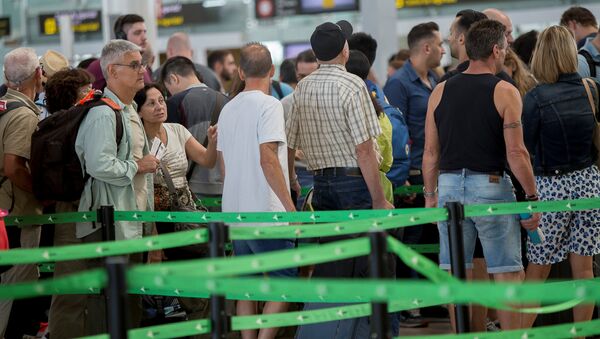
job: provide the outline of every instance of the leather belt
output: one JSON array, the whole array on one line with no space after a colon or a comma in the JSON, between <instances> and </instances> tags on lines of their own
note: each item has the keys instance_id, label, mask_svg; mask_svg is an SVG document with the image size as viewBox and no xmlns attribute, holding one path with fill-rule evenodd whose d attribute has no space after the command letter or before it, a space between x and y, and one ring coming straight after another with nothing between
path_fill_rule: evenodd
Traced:
<instances>
[{"instance_id":1,"label":"leather belt","mask_svg":"<svg viewBox=\"0 0 600 339\"><path fill-rule=\"evenodd\" d=\"M362 177L362 173L359 167L332 167L330 168L326 168L312 171L314 176L358 176Z\"/></svg>"}]
</instances>

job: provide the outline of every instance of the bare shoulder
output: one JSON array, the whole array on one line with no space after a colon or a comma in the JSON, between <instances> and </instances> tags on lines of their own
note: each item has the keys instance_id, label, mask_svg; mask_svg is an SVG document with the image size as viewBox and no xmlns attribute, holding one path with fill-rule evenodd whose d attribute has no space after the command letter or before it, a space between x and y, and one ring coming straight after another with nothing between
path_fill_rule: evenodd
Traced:
<instances>
[{"instance_id":1,"label":"bare shoulder","mask_svg":"<svg viewBox=\"0 0 600 339\"><path fill-rule=\"evenodd\" d=\"M446 81L439 83L433 90L429 99L429 106L434 108L438 106L441 100L444 90L446 82Z\"/></svg>"},{"instance_id":2,"label":"bare shoulder","mask_svg":"<svg viewBox=\"0 0 600 339\"><path fill-rule=\"evenodd\" d=\"M515 86L504 80L500 80L502 81L499 81L495 88L495 95L505 97L510 97L508 98L515 96L515 95L520 97L519 91L518 90Z\"/></svg>"}]
</instances>

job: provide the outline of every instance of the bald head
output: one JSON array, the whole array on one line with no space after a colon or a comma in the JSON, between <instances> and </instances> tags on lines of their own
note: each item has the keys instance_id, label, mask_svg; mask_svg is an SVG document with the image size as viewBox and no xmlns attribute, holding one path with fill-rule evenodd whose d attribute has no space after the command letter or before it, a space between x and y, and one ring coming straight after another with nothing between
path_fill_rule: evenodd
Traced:
<instances>
[{"instance_id":1,"label":"bald head","mask_svg":"<svg viewBox=\"0 0 600 339\"><path fill-rule=\"evenodd\" d=\"M512 21L510 19L505 13L497 9L490 8L483 11L483 12L488 18L488 19L497 21L503 24L506 28L506 37L510 46L514 42Z\"/></svg>"},{"instance_id":2,"label":"bald head","mask_svg":"<svg viewBox=\"0 0 600 339\"><path fill-rule=\"evenodd\" d=\"M259 43L249 43L241 50L240 57L240 66L245 78L257 78L270 77L269 74L273 66L270 51L263 45Z\"/></svg>"},{"instance_id":3,"label":"bald head","mask_svg":"<svg viewBox=\"0 0 600 339\"><path fill-rule=\"evenodd\" d=\"M182 32L175 32L168 40L167 45L167 49L166 53L168 59L177 56L182 56L192 60L193 56L193 52L189 38L187 34Z\"/></svg>"}]
</instances>

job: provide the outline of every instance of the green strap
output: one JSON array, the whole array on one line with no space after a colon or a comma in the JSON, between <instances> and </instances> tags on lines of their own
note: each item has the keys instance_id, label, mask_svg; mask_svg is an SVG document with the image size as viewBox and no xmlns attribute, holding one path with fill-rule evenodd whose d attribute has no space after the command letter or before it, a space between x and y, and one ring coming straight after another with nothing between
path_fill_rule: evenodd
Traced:
<instances>
[{"instance_id":1,"label":"green strap","mask_svg":"<svg viewBox=\"0 0 600 339\"><path fill-rule=\"evenodd\" d=\"M138 239L64 246L60 247L32 248L18 248L7 251L0 251L0 265L5 265L41 263L45 263L70 260L95 258L133 253L204 243L208 241L208 231L204 229L172 233L157 236L151 236Z\"/></svg>"}]
</instances>

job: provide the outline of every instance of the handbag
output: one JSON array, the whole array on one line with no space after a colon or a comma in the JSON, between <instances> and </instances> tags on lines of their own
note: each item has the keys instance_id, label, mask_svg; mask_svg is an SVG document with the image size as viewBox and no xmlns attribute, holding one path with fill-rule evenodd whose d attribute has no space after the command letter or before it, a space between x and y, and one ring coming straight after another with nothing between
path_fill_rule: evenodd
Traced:
<instances>
[{"instance_id":1,"label":"handbag","mask_svg":"<svg viewBox=\"0 0 600 339\"><path fill-rule=\"evenodd\" d=\"M600 125L597 113L597 106L595 102L594 97L591 91L590 84L594 89L595 97L598 98L599 92L596 83L593 79L587 78L582 79L591 108L594 116L595 124L594 132L593 137L593 144L595 147L597 156L596 161L596 165L600 168Z\"/></svg>"},{"instance_id":2,"label":"handbag","mask_svg":"<svg viewBox=\"0 0 600 339\"><path fill-rule=\"evenodd\" d=\"M181 203L171 176L164 163L160 162L160 167L162 174L169 192L169 196L171 211L182 212L200 212L193 203L193 198L192 200L192 204L185 204ZM193 245L181 246L167 251L167 257L174 259L191 259L208 256L208 244L195 244ZM177 222L175 223L169 223L173 225L173 232L177 232L202 229L206 229L206 224L183 222ZM168 252L172 252L169 256Z\"/></svg>"}]
</instances>

